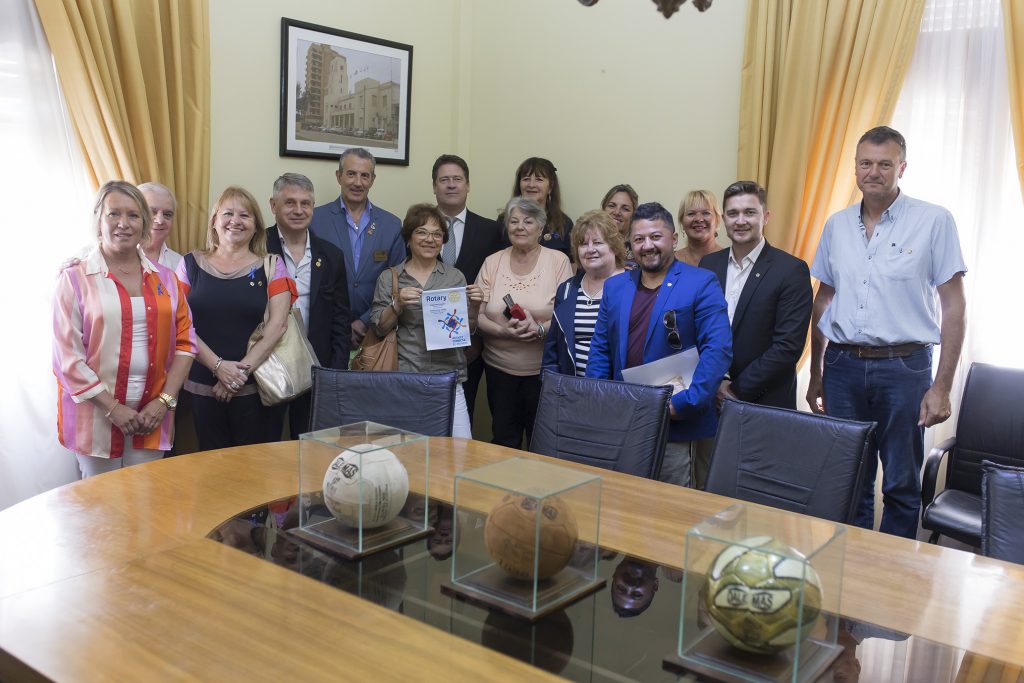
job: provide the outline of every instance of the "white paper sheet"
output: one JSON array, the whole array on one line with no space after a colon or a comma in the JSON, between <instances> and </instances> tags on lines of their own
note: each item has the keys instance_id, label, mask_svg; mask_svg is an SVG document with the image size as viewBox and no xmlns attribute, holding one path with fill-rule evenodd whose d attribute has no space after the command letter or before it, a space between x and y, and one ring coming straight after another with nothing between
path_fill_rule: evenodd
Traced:
<instances>
[{"instance_id":1,"label":"white paper sheet","mask_svg":"<svg viewBox=\"0 0 1024 683\"><path fill-rule=\"evenodd\" d=\"M426 344L428 350L448 349L469 346L471 342L470 337L468 306L465 286L454 288L424 291L421 296Z\"/></svg>"},{"instance_id":2,"label":"white paper sheet","mask_svg":"<svg viewBox=\"0 0 1024 683\"><path fill-rule=\"evenodd\" d=\"M623 369L622 373L624 381L633 383L657 386L672 385L674 394L687 388L692 381L693 375L699 360L699 355L695 347L639 366Z\"/></svg>"}]
</instances>

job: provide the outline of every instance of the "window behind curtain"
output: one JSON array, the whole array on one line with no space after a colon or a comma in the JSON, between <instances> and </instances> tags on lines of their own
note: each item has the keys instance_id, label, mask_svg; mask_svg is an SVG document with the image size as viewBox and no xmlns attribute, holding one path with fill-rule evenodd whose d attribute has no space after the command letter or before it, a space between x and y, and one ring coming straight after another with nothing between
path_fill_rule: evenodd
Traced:
<instances>
[{"instance_id":1,"label":"window behind curtain","mask_svg":"<svg viewBox=\"0 0 1024 683\"><path fill-rule=\"evenodd\" d=\"M0 409L0 509L78 477L74 458L60 447L56 439L56 391L51 366L51 299L59 265L93 238L90 223L92 190L87 186L59 92L51 56L32 0L5 0L0 3L0 212L3 264L0 268Z\"/></svg>"},{"instance_id":2,"label":"window behind curtain","mask_svg":"<svg viewBox=\"0 0 1024 683\"><path fill-rule=\"evenodd\" d=\"M1024 357L1017 348L1024 332L1024 319L1017 313L1021 271L1024 267L1024 206L1016 173L1010 117L1006 57L1000 0L930 0L926 7L916 50L893 120L893 126L905 134L908 144L908 167L901 185L908 194L946 206L956 218L968 270L965 283L968 300L968 329L961 365L962 378L973 360L1024 368ZM953 388L958 398L963 385Z\"/></svg>"}]
</instances>

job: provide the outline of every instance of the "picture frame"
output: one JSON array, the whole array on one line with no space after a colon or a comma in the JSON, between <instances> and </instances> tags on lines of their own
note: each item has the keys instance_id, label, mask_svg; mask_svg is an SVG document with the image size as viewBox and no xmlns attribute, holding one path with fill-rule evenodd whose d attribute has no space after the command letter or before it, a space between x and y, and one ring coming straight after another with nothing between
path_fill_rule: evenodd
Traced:
<instances>
[{"instance_id":1,"label":"picture frame","mask_svg":"<svg viewBox=\"0 0 1024 683\"><path fill-rule=\"evenodd\" d=\"M410 106L413 46L283 17L281 29L280 155L337 160L341 153L352 147L362 147L371 152L380 164L409 165Z\"/></svg>"}]
</instances>

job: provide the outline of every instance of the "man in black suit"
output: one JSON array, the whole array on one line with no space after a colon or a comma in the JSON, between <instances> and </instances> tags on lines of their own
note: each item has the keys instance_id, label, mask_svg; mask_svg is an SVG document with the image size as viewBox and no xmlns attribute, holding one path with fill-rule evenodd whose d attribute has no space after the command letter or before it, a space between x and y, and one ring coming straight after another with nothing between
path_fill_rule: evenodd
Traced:
<instances>
[{"instance_id":1,"label":"man in black suit","mask_svg":"<svg viewBox=\"0 0 1024 683\"><path fill-rule=\"evenodd\" d=\"M738 181L726 188L723 198L723 219L732 247L704 256L698 265L715 272L724 291L733 335L733 356L729 374L721 384L718 393L719 406L725 398L734 398L764 405L796 409L796 365L804 349L812 308L812 292L808 266L804 261L769 245L762 234L771 214L766 208L766 191L753 181Z\"/></svg>"},{"instance_id":2,"label":"man in black suit","mask_svg":"<svg viewBox=\"0 0 1024 683\"><path fill-rule=\"evenodd\" d=\"M468 163L458 155L444 154L437 158L432 167L433 189L439 210L448 219L450 239L443 246L441 256L446 263L454 262L455 267L463 273L468 283L474 283L485 258L501 249L501 232L497 222L483 217L468 210L466 205L470 187ZM479 383L483 370L483 362L480 356L482 340L477 333L473 338L473 345L465 350L469 376L463 386L471 422Z\"/></svg>"},{"instance_id":3,"label":"man in black suit","mask_svg":"<svg viewBox=\"0 0 1024 683\"><path fill-rule=\"evenodd\" d=\"M277 223L267 229L267 250L282 257L291 277L296 281L299 295L295 305L300 311L307 330L307 336L322 366L339 369L347 368L351 341L351 315L344 257L339 248L309 233L315 202L313 184L306 176L287 172L275 181L270 206ZM289 403L289 423L292 439L309 430L309 420L311 395L307 393Z\"/></svg>"}]
</instances>

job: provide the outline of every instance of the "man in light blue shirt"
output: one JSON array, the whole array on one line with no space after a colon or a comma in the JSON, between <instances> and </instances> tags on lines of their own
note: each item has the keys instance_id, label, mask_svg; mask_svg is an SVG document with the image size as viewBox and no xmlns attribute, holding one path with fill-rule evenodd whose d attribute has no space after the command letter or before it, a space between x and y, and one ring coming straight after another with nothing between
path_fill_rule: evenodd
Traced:
<instances>
[{"instance_id":1,"label":"man in light blue shirt","mask_svg":"<svg viewBox=\"0 0 1024 683\"><path fill-rule=\"evenodd\" d=\"M883 467L883 512L880 531L916 539L920 509L920 470L923 463L923 430L950 417L950 391L965 332L964 264L954 220L947 209L902 195L898 183L906 167L906 142L900 133L883 125L865 133L858 142L855 170L863 201L832 215L825 225L810 274L821 281L813 308L810 382L806 399L813 411L841 418L877 422L878 457L869 460L855 524L867 528L873 527L875 479L879 457ZM932 380L932 346L940 343L940 354L934 384Z\"/></svg>"},{"instance_id":2,"label":"man in light blue shirt","mask_svg":"<svg viewBox=\"0 0 1024 683\"><path fill-rule=\"evenodd\" d=\"M352 318L351 329L351 347L355 349L360 346L366 333L369 311L378 277L384 270L405 261L406 248L401 236L401 222L397 216L370 203L368 194L375 180L375 160L372 154L363 148L348 148L339 158L339 169L335 174L342 192L336 200L315 208L310 229L312 234L339 247L344 255Z\"/></svg>"}]
</instances>

